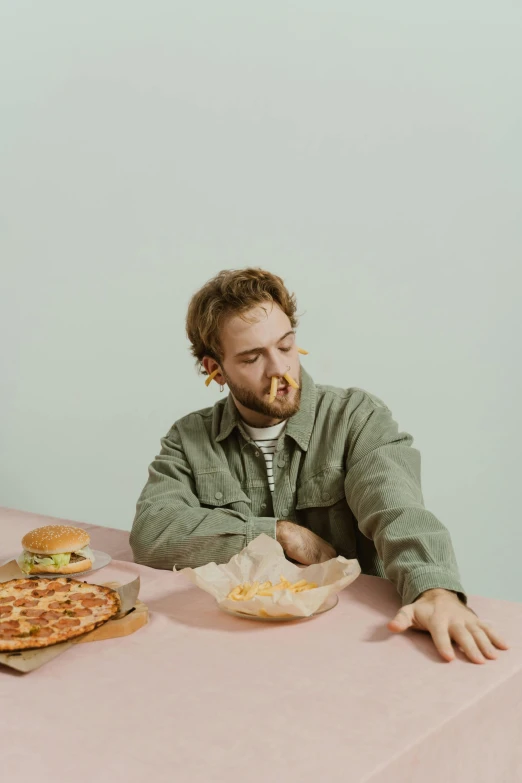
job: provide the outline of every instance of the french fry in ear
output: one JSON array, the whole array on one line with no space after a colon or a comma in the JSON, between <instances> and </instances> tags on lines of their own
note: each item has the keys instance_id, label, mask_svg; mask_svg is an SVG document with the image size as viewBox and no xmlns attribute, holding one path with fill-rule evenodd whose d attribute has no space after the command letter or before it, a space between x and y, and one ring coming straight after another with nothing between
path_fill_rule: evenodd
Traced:
<instances>
[{"instance_id":1,"label":"french fry in ear","mask_svg":"<svg viewBox=\"0 0 522 783\"><path fill-rule=\"evenodd\" d=\"M299 389L299 386L289 373L283 374L283 378L287 381L289 385L296 389Z\"/></svg>"},{"instance_id":2,"label":"french fry in ear","mask_svg":"<svg viewBox=\"0 0 522 783\"><path fill-rule=\"evenodd\" d=\"M205 381L205 385L208 387L214 378L219 372L219 369L216 369L207 377Z\"/></svg>"},{"instance_id":3,"label":"french fry in ear","mask_svg":"<svg viewBox=\"0 0 522 783\"><path fill-rule=\"evenodd\" d=\"M299 353L303 355L308 355L309 352L306 350L301 348L297 348L298 352Z\"/></svg>"},{"instance_id":4,"label":"french fry in ear","mask_svg":"<svg viewBox=\"0 0 522 783\"><path fill-rule=\"evenodd\" d=\"M278 376L273 376L271 382L271 386L269 399L269 403L272 403L275 399L277 391L278 380Z\"/></svg>"}]
</instances>

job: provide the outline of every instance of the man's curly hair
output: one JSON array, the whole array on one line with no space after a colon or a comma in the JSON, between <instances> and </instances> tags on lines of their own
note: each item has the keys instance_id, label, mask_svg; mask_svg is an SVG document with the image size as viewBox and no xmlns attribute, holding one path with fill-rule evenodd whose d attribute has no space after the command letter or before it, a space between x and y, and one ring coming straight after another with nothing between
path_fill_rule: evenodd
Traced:
<instances>
[{"instance_id":1,"label":"man's curly hair","mask_svg":"<svg viewBox=\"0 0 522 783\"><path fill-rule=\"evenodd\" d=\"M221 363L223 358L223 352L220 340L221 327L225 319L232 315L243 317L247 311L268 301L277 305L288 316L293 329L297 324L295 295L289 293L280 277L259 268L247 268L239 270L224 270L220 272L193 295L188 308L186 323L186 333L191 345L190 349L201 374L207 374L202 365L203 356L208 356Z\"/></svg>"}]
</instances>

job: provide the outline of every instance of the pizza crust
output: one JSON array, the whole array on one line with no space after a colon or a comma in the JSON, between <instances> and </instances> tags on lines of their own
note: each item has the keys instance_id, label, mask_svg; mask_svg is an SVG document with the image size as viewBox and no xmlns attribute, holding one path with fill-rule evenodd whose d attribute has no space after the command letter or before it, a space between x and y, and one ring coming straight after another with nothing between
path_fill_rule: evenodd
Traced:
<instances>
[{"instance_id":1,"label":"pizza crust","mask_svg":"<svg viewBox=\"0 0 522 783\"><path fill-rule=\"evenodd\" d=\"M0 651L11 652L45 647L65 641L87 633L106 622L120 611L120 599L117 592L105 586L89 584L65 577L55 579L16 579L0 584L0 616ZM51 636L39 637L33 635L14 636L13 633L29 633L31 628L38 627L52 630ZM63 620L80 620L80 624L63 627L56 624ZM74 617L74 611L82 609L79 617ZM84 609L89 609L89 616L83 616ZM38 617L30 617L40 611L40 625ZM47 614L47 618L42 617L43 612ZM16 628L8 627L14 623ZM53 608L48 607L52 602ZM15 606L15 600L19 605Z\"/></svg>"}]
</instances>

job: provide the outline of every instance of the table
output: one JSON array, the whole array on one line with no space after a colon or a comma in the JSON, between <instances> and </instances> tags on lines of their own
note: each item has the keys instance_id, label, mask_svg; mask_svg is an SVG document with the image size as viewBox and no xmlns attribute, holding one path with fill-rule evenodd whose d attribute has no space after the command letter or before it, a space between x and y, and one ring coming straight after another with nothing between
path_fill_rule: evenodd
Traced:
<instances>
[{"instance_id":1,"label":"table","mask_svg":"<svg viewBox=\"0 0 522 783\"><path fill-rule=\"evenodd\" d=\"M40 669L23 676L0 665L0 700L3 720L0 741L2 779L23 782L37 778L42 783L71 779L78 783L93 781L179 783L269 783L400 783L520 783L522 773L522 604L470 596L470 606L506 636L513 648L483 666L471 664L460 654L451 665L440 660L428 635L412 631L395 637L384 626L400 605L394 587L383 579L361 576L341 594L337 608L312 620L290 624L272 624L238 619L219 612L213 599L175 573L132 564L127 532L74 523L89 530L93 546L117 557L108 567L89 576L94 583L141 577L141 599L150 607L150 623L129 637L75 646ZM21 537L31 528L61 520L0 508L0 562L19 553Z\"/></svg>"}]
</instances>

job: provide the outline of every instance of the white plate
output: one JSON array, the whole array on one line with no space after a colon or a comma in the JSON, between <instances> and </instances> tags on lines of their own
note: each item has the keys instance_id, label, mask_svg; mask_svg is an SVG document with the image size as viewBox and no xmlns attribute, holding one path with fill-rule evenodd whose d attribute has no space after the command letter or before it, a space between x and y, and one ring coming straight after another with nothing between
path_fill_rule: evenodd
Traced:
<instances>
[{"instance_id":1,"label":"white plate","mask_svg":"<svg viewBox=\"0 0 522 783\"><path fill-rule=\"evenodd\" d=\"M23 574L24 577L31 578L50 578L50 579L62 577L68 577L74 579L82 579L83 577L108 565L112 560L111 556L104 552L96 550L92 550L94 554L95 559L93 567L90 569L85 571L69 574L48 573L28 574Z\"/></svg>"},{"instance_id":2,"label":"white plate","mask_svg":"<svg viewBox=\"0 0 522 783\"><path fill-rule=\"evenodd\" d=\"M330 610L337 606L339 599L337 593L328 598L326 602L314 614L307 616L285 616L281 617L273 616L264 617L266 616L253 615L242 612L229 609L218 605L221 610L225 613L245 619L266 622L289 622L307 620Z\"/></svg>"}]
</instances>

